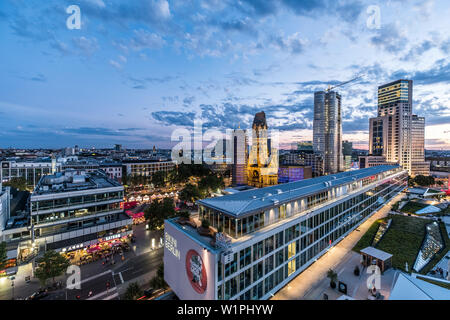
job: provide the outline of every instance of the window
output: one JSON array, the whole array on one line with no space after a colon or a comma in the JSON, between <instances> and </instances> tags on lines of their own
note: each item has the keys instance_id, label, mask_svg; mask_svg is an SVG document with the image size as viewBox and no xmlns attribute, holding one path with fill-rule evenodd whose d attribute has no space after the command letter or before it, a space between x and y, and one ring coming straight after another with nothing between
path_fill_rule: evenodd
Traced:
<instances>
[{"instance_id":1,"label":"window","mask_svg":"<svg viewBox=\"0 0 450 320\"><path fill-rule=\"evenodd\" d=\"M296 268L295 259L294 259L288 262L288 275L290 275L295 272Z\"/></svg>"},{"instance_id":2,"label":"window","mask_svg":"<svg viewBox=\"0 0 450 320\"><path fill-rule=\"evenodd\" d=\"M264 240L265 246L265 252L266 254L271 253L274 249L274 245L273 236L270 236L270 237Z\"/></svg>"},{"instance_id":3,"label":"window","mask_svg":"<svg viewBox=\"0 0 450 320\"><path fill-rule=\"evenodd\" d=\"M293 242L288 245L288 259L292 257L297 253L296 242Z\"/></svg>"},{"instance_id":4,"label":"window","mask_svg":"<svg viewBox=\"0 0 450 320\"><path fill-rule=\"evenodd\" d=\"M285 219L286 217L286 204L284 204L280 206L279 209L279 215L280 219Z\"/></svg>"},{"instance_id":5,"label":"window","mask_svg":"<svg viewBox=\"0 0 450 320\"><path fill-rule=\"evenodd\" d=\"M253 261L255 261L262 257L263 255L263 241L260 241L260 242L254 245L253 246Z\"/></svg>"}]
</instances>

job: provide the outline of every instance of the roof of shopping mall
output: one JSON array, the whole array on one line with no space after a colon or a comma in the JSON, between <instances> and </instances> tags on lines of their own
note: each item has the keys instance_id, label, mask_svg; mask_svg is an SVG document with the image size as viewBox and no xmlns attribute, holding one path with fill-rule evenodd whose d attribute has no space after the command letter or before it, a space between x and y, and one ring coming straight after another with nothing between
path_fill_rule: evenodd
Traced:
<instances>
[{"instance_id":1,"label":"roof of shopping mall","mask_svg":"<svg viewBox=\"0 0 450 320\"><path fill-rule=\"evenodd\" d=\"M207 198L196 202L200 204L212 209L234 216L241 216L255 211L274 206L278 203L290 201L309 195L324 191L329 188L349 183L353 181L362 179L387 171L398 168L398 165L381 165L374 167L350 171L309 179L257 189L253 189L219 197Z\"/></svg>"},{"instance_id":2,"label":"roof of shopping mall","mask_svg":"<svg viewBox=\"0 0 450 320\"><path fill-rule=\"evenodd\" d=\"M123 187L120 183L108 177L103 171L99 170L87 173L83 171L75 170L65 170L64 172L60 172L50 175L46 175L41 178L38 184L33 192L32 196L36 196L63 192L82 191L87 190L108 188L117 187Z\"/></svg>"}]
</instances>

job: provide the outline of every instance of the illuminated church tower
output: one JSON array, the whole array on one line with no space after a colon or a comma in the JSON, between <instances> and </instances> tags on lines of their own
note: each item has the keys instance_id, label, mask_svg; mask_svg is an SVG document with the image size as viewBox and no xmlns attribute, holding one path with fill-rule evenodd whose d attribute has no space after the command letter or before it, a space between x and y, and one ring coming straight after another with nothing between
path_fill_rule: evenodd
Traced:
<instances>
[{"instance_id":1,"label":"illuminated church tower","mask_svg":"<svg viewBox=\"0 0 450 320\"><path fill-rule=\"evenodd\" d=\"M252 144L249 156L247 169L248 185L260 188L278 184L278 150L269 146L268 133L268 129L264 112L260 112L255 115L252 127Z\"/></svg>"}]
</instances>

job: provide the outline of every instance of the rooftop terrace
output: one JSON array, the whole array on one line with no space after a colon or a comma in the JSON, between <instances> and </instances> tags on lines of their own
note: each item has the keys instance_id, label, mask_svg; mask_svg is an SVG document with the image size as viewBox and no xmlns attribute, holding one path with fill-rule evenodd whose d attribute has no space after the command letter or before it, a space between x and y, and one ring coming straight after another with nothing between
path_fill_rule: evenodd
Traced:
<instances>
[{"instance_id":1,"label":"rooftop terrace","mask_svg":"<svg viewBox=\"0 0 450 320\"><path fill-rule=\"evenodd\" d=\"M80 191L85 190L116 187L123 187L120 183L108 177L103 171L99 170L87 173L83 171L73 170L65 170L67 171L57 173L52 175L47 175L42 177L32 194L32 196L63 192Z\"/></svg>"}]
</instances>

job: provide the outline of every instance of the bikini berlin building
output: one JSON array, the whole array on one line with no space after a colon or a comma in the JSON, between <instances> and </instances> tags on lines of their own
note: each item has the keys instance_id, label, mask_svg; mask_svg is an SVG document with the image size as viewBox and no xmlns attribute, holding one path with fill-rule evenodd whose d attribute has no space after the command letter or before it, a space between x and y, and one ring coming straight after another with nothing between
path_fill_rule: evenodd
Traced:
<instances>
[{"instance_id":1,"label":"bikini berlin building","mask_svg":"<svg viewBox=\"0 0 450 320\"><path fill-rule=\"evenodd\" d=\"M198 201L199 209L199 220L205 219L209 221L212 228L221 232L211 232L208 237L196 227L196 221L176 218L165 220L164 277L166 281L180 299L204 300L209 299L268 299L353 230L392 198L404 189L407 183L407 171L396 165L382 165L374 167L351 171L231 194Z\"/></svg>"}]
</instances>

